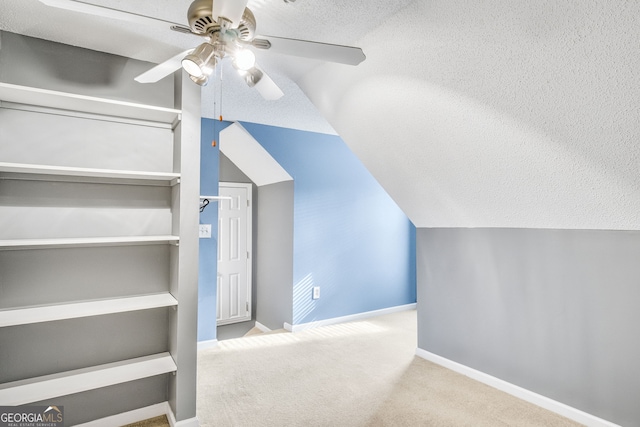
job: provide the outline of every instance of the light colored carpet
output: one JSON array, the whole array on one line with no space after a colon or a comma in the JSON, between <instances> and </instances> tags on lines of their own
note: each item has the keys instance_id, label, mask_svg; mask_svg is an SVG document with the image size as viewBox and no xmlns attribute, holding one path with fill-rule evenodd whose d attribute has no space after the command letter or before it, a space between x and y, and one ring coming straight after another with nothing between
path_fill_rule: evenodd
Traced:
<instances>
[{"instance_id":1,"label":"light colored carpet","mask_svg":"<svg viewBox=\"0 0 640 427\"><path fill-rule=\"evenodd\" d=\"M255 327L254 327L248 331L244 336L245 337L257 335L261 335L263 333L259 328Z\"/></svg>"},{"instance_id":2,"label":"light colored carpet","mask_svg":"<svg viewBox=\"0 0 640 427\"><path fill-rule=\"evenodd\" d=\"M197 414L202 427L377 426L573 426L578 424L540 408L415 356L416 342L416 312L408 311L361 321L323 327L296 333L262 334L220 342L220 347L199 352Z\"/></svg>"}]
</instances>

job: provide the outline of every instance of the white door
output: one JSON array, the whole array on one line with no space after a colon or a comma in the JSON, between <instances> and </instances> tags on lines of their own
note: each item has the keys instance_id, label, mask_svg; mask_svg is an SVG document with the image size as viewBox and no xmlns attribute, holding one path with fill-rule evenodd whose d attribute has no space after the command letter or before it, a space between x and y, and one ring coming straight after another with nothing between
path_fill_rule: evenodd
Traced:
<instances>
[{"instance_id":1,"label":"white door","mask_svg":"<svg viewBox=\"0 0 640 427\"><path fill-rule=\"evenodd\" d=\"M218 226L218 254L217 297L217 325L222 325L251 320L251 250L252 244L251 221L251 184L237 183L219 183L219 195L230 199L219 199Z\"/></svg>"}]
</instances>

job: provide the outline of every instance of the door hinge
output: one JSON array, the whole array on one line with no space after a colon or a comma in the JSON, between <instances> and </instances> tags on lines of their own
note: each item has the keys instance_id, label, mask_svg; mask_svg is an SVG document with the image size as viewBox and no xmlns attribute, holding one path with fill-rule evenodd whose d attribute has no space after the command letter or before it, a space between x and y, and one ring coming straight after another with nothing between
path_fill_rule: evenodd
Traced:
<instances>
[{"instance_id":1,"label":"door hinge","mask_svg":"<svg viewBox=\"0 0 640 427\"><path fill-rule=\"evenodd\" d=\"M250 259L250 253L251 252L247 251L247 259Z\"/></svg>"},{"instance_id":2,"label":"door hinge","mask_svg":"<svg viewBox=\"0 0 640 427\"><path fill-rule=\"evenodd\" d=\"M250 200L247 199L247 207L250 207Z\"/></svg>"},{"instance_id":3,"label":"door hinge","mask_svg":"<svg viewBox=\"0 0 640 427\"><path fill-rule=\"evenodd\" d=\"M248 314L249 310L249 306L247 301L246 303L246 311Z\"/></svg>"}]
</instances>

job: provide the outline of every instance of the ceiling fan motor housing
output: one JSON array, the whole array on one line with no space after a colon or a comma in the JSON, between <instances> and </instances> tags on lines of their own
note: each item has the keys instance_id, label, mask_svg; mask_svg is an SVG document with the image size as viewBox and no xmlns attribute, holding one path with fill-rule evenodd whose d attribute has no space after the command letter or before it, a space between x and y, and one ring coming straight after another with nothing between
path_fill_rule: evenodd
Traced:
<instances>
[{"instance_id":1,"label":"ceiling fan motor housing","mask_svg":"<svg viewBox=\"0 0 640 427\"><path fill-rule=\"evenodd\" d=\"M195 0L189 7L187 15L189 25L193 32L204 35L211 35L220 31L221 27L212 17L212 0ZM242 18L236 27L231 30L237 33L237 38L244 41L250 41L255 37L256 29L256 21L255 17L249 8L245 8Z\"/></svg>"}]
</instances>

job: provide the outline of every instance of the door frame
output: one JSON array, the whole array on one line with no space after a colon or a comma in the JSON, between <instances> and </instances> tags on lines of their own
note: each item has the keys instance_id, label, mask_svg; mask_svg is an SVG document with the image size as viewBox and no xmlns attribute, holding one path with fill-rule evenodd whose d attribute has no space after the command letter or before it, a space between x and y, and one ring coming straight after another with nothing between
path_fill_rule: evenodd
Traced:
<instances>
[{"instance_id":1,"label":"door frame","mask_svg":"<svg viewBox=\"0 0 640 427\"><path fill-rule=\"evenodd\" d=\"M249 183L234 182L220 181L218 185L219 191L221 187L235 188L245 188L247 191L247 217L246 232L247 240L246 244L247 256L247 297L248 319L239 320L235 319L218 321L216 315L216 326L221 326L248 321L251 321L253 310L253 285L252 274L253 252L253 202L252 198L253 192L253 184ZM216 279L216 294L219 295L218 289L219 283ZM221 200L217 209L221 208L223 200ZM221 238L220 233L218 233L218 239ZM219 240L218 247L222 244Z\"/></svg>"}]
</instances>

